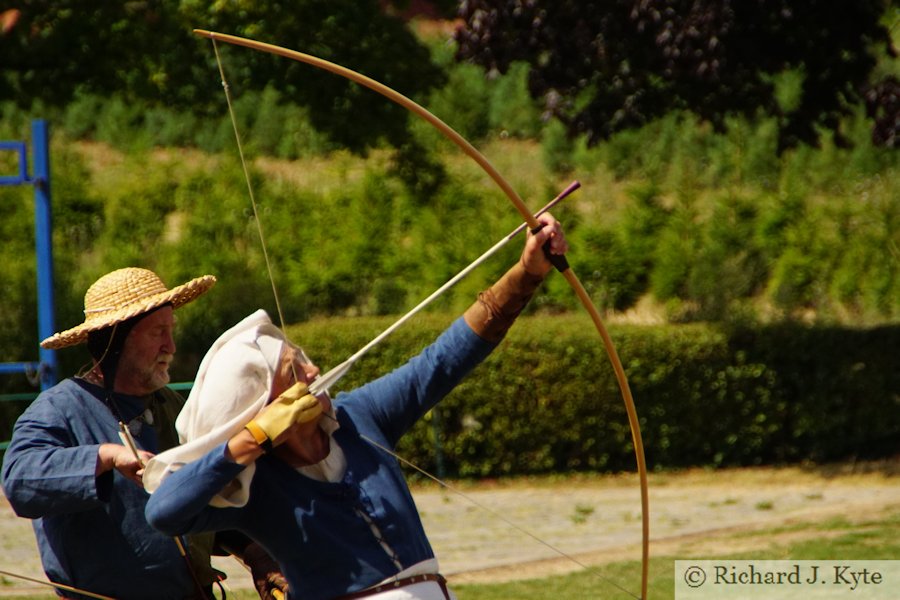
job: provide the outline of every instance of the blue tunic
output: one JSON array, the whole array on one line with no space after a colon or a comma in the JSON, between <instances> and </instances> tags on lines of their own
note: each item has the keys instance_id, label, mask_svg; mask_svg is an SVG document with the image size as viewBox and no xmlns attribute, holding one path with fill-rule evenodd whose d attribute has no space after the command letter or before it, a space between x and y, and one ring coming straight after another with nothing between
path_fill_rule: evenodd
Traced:
<instances>
[{"instance_id":1,"label":"blue tunic","mask_svg":"<svg viewBox=\"0 0 900 600\"><path fill-rule=\"evenodd\" d=\"M376 525L405 568L434 556L399 464L393 457L364 440L362 435L392 450L402 435L496 347L480 338L460 318L430 346L399 369L358 389L337 395L335 408L340 427L333 436L345 454L347 469L341 482L323 482L305 476L271 454L257 460L248 503L242 508L212 508L206 503L244 468L226 459L224 444L166 478L147 504L147 521L169 534L239 528L266 548L279 562L295 596L311 600L329 598L366 588L399 571L358 511L362 511Z\"/></svg>"},{"instance_id":2,"label":"blue tunic","mask_svg":"<svg viewBox=\"0 0 900 600\"><path fill-rule=\"evenodd\" d=\"M114 470L95 476L99 445L103 443L120 443L117 420L102 400L104 391L99 387L80 380L68 379L41 394L17 420L10 445L4 456L2 475L4 492L17 515L32 519L44 570L51 581L109 596L139 600L180 599L195 595L196 587L173 539L150 527L143 514L148 495L141 487ZM165 388L147 399L116 394L117 404L126 422L142 414L149 401L159 431L145 423L134 436L140 448L156 453L174 444L174 417L184 402L179 395ZM208 565L208 550L204 557L194 557Z\"/></svg>"}]
</instances>

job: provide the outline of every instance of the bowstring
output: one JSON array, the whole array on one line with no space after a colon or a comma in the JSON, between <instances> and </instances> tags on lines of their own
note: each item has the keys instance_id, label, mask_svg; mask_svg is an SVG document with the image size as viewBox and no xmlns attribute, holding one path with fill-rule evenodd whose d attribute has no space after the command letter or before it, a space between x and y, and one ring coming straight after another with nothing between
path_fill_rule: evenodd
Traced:
<instances>
[{"instance_id":1,"label":"bowstring","mask_svg":"<svg viewBox=\"0 0 900 600\"><path fill-rule=\"evenodd\" d=\"M232 127L234 132L241 164L250 198L258 233L273 294L281 330L287 339L285 322L262 227L254 191L251 181L230 92L230 88L226 78L216 39L211 38ZM492 515L511 527L587 571L593 571L590 567L572 555L555 546L507 518L501 513L480 502L471 496L368 437L359 433L361 439L448 490ZM641 598L595 570L593 570L596 577L637 600L642 600ZM294 361L291 361L295 381L298 380ZM321 413L325 416L337 422L336 418L329 414Z\"/></svg>"},{"instance_id":2,"label":"bowstring","mask_svg":"<svg viewBox=\"0 0 900 600\"><path fill-rule=\"evenodd\" d=\"M230 91L230 87L226 78L216 39L212 39L212 43L230 118L236 141L239 156L251 204L257 231L261 246L268 277L271 287L280 328L286 339L287 337L286 326L279 293L278 294L263 227L260 217L253 185L251 181L248 164L245 155ZM294 381L299 381L294 360L290 362Z\"/></svg>"}]
</instances>

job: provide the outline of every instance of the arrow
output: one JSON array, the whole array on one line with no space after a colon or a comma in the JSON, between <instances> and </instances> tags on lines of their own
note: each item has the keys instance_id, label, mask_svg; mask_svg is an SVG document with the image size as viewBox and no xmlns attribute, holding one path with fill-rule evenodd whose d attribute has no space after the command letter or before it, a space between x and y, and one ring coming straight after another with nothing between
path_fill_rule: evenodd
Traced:
<instances>
[{"instance_id":1,"label":"arrow","mask_svg":"<svg viewBox=\"0 0 900 600\"><path fill-rule=\"evenodd\" d=\"M353 365L358 360L372 348L392 333L443 293L492 256L527 227L529 223L524 222L471 263L384 331L346 360L315 380L309 387L309 392L314 395L328 391ZM535 214L535 218L548 211L573 192L580 188L580 182L574 181L561 192L561 193L542 208Z\"/></svg>"}]
</instances>

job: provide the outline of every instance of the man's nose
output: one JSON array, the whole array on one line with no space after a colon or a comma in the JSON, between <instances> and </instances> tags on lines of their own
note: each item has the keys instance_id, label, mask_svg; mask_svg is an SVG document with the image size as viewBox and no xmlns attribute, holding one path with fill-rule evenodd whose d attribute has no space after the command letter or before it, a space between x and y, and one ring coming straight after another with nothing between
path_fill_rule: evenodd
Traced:
<instances>
[{"instance_id":1,"label":"man's nose","mask_svg":"<svg viewBox=\"0 0 900 600\"><path fill-rule=\"evenodd\" d=\"M173 332L168 332L165 337L163 344L163 350L168 353L174 355L176 351L176 346Z\"/></svg>"}]
</instances>

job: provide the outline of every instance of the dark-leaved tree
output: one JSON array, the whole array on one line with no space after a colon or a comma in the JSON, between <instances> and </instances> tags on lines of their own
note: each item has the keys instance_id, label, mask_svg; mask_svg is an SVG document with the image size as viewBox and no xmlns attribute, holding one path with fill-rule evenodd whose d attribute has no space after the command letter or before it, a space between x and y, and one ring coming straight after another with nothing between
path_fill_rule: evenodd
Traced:
<instances>
[{"instance_id":1,"label":"dark-leaved tree","mask_svg":"<svg viewBox=\"0 0 900 600\"><path fill-rule=\"evenodd\" d=\"M563 121L572 135L585 135L591 145L621 130L638 126L674 110L689 110L722 130L729 115L776 117L779 127L779 151L803 143L817 145L821 131L831 131L838 145L846 142L840 131L841 118L863 102L874 124L873 139L878 144L896 146L900 129L899 81L891 75L878 75L878 59L897 57L882 20L891 6L891 0L854 0L846 3L827 0L563 0L466 0L459 11L464 24L457 32L458 57L504 73L515 60L530 64L530 93L545 102L547 113ZM798 82L791 103L779 102L778 80L787 72Z\"/></svg>"}]
</instances>

